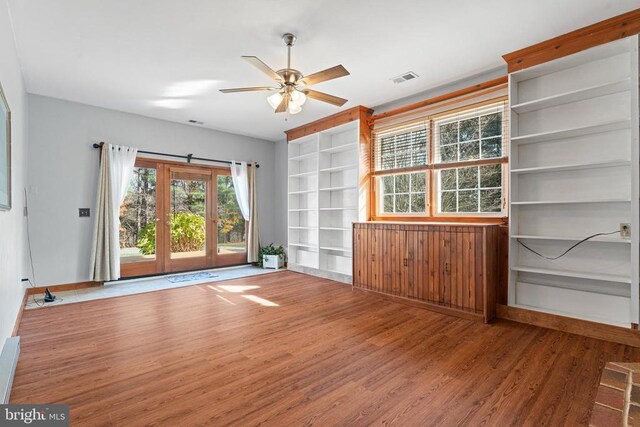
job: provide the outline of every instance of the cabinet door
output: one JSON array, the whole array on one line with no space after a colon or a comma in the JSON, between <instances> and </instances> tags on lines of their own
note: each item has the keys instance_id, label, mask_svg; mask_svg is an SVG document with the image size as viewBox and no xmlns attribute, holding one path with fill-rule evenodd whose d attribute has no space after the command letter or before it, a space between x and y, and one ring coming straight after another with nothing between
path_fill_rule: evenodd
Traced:
<instances>
[{"instance_id":1,"label":"cabinet door","mask_svg":"<svg viewBox=\"0 0 640 427\"><path fill-rule=\"evenodd\" d=\"M428 290L430 278L429 269L429 232L416 230L412 230L406 232L408 265L407 270L407 297L419 300L428 300Z\"/></svg>"},{"instance_id":2,"label":"cabinet door","mask_svg":"<svg viewBox=\"0 0 640 427\"><path fill-rule=\"evenodd\" d=\"M408 261L406 254L406 232L398 227L388 229L384 230L382 242L383 251L382 264L383 275L382 278L382 292L393 294L393 295L406 296L407 292L406 273Z\"/></svg>"},{"instance_id":3,"label":"cabinet door","mask_svg":"<svg viewBox=\"0 0 640 427\"><path fill-rule=\"evenodd\" d=\"M379 292L382 291L383 273L383 236L384 230L377 228L369 228L368 248L371 253L369 260L369 266L370 270L369 277L369 284L371 289Z\"/></svg>"},{"instance_id":4,"label":"cabinet door","mask_svg":"<svg viewBox=\"0 0 640 427\"><path fill-rule=\"evenodd\" d=\"M451 232L447 229L450 227L442 227L438 234L438 258L439 265L438 291L437 302L444 304L451 304Z\"/></svg>"},{"instance_id":5,"label":"cabinet door","mask_svg":"<svg viewBox=\"0 0 640 427\"><path fill-rule=\"evenodd\" d=\"M452 302L457 308L474 311L482 308L482 280L477 279L482 277L482 235L474 229L469 229L455 234L455 245L452 245L453 250L451 255L452 263L452 286L455 291L454 298Z\"/></svg>"},{"instance_id":6,"label":"cabinet door","mask_svg":"<svg viewBox=\"0 0 640 427\"><path fill-rule=\"evenodd\" d=\"M366 248L363 244L362 240L362 236L365 230L362 227L358 226L353 228L353 264L354 262L353 280L354 286L360 287L364 287L363 274L362 270L366 264L364 260L366 256Z\"/></svg>"}]
</instances>

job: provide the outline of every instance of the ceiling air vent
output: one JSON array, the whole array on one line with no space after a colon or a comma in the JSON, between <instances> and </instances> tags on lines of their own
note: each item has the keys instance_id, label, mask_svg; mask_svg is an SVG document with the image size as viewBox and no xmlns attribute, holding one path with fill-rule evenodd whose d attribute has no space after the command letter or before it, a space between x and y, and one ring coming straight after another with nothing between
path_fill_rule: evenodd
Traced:
<instances>
[{"instance_id":1,"label":"ceiling air vent","mask_svg":"<svg viewBox=\"0 0 640 427\"><path fill-rule=\"evenodd\" d=\"M402 75L392 78L391 80L396 84L402 83L407 81L410 80L417 78L418 76L417 74L411 71L407 72L402 74Z\"/></svg>"},{"instance_id":2,"label":"ceiling air vent","mask_svg":"<svg viewBox=\"0 0 640 427\"><path fill-rule=\"evenodd\" d=\"M203 125L203 122L191 119L187 121L189 122L187 123L199 125Z\"/></svg>"}]
</instances>

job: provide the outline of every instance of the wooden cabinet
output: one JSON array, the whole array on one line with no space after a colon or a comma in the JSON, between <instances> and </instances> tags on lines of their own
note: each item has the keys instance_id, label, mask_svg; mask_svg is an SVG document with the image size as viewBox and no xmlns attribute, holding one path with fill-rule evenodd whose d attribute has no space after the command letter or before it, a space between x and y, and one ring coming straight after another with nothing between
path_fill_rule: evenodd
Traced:
<instances>
[{"instance_id":1,"label":"wooden cabinet","mask_svg":"<svg viewBox=\"0 0 640 427\"><path fill-rule=\"evenodd\" d=\"M490 224L410 224L379 222L354 223L353 231L354 263L353 283L355 288L387 295L391 298L448 314L489 322L495 315L496 293L498 274L498 225Z\"/></svg>"}]
</instances>

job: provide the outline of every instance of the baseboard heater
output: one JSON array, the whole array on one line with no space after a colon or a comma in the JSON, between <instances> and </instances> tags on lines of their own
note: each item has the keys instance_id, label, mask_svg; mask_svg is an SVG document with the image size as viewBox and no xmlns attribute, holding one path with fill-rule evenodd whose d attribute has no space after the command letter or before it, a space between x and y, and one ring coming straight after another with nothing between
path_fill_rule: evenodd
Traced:
<instances>
[{"instance_id":1,"label":"baseboard heater","mask_svg":"<svg viewBox=\"0 0 640 427\"><path fill-rule=\"evenodd\" d=\"M7 404L9 401L11 390L16 368L20 351L20 337L11 337L6 339L0 355L0 403Z\"/></svg>"}]
</instances>

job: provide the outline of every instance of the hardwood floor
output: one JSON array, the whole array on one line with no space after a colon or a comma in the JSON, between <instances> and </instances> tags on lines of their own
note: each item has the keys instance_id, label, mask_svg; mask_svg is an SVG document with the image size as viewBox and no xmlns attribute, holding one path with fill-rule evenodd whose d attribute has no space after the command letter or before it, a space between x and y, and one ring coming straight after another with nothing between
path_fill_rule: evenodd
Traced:
<instances>
[{"instance_id":1,"label":"hardwood floor","mask_svg":"<svg viewBox=\"0 0 640 427\"><path fill-rule=\"evenodd\" d=\"M587 425L602 366L608 361L640 361L640 349L503 320L487 325L382 300L375 296L353 291L349 286L292 272L283 272L229 281L26 311L19 329L22 340L22 350L11 397L11 403L70 403L73 425L287 425L367 425L371 424L420 425Z\"/></svg>"}]
</instances>

